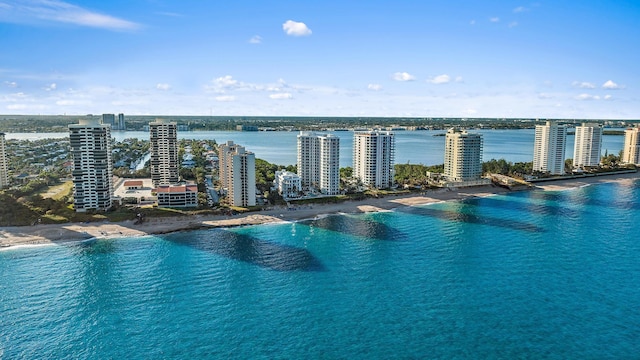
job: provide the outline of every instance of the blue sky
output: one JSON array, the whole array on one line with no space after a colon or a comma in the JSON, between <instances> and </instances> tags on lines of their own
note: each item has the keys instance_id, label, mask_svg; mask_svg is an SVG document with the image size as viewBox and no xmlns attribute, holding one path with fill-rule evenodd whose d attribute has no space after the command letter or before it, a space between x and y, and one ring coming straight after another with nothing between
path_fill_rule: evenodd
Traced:
<instances>
[{"instance_id":1,"label":"blue sky","mask_svg":"<svg viewBox=\"0 0 640 360\"><path fill-rule=\"evenodd\" d=\"M486 117L640 119L640 25L640 1L465 1L461 0L333 1L286 1L116 0L108 1L0 0L0 114L62 114L75 115L110 113L150 115L216 115Z\"/></svg>"}]
</instances>

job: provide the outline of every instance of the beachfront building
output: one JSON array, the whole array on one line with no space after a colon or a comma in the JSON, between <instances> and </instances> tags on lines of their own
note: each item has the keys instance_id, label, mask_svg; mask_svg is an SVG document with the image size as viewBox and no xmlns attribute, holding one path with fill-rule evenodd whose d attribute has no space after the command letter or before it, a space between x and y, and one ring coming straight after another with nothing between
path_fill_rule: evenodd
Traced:
<instances>
[{"instance_id":1,"label":"beachfront building","mask_svg":"<svg viewBox=\"0 0 640 360\"><path fill-rule=\"evenodd\" d=\"M156 193L158 206L159 207L185 208L198 206L198 192L197 185L193 184L189 184L187 185L160 185L153 191Z\"/></svg>"},{"instance_id":2,"label":"beachfront building","mask_svg":"<svg viewBox=\"0 0 640 360\"><path fill-rule=\"evenodd\" d=\"M548 120L545 125L536 125L535 131L533 165L533 171L536 171L553 175L562 175L565 173L564 168L565 164L566 128L564 125L559 125Z\"/></svg>"},{"instance_id":3,"label":"beachfront building","mask_svg":"<svg viewBox=\"0 0 640 360\"><path fill-rule=\"evenodd\" d=\"M340 190L339 157L339 137L331 134L325 134L310 132L301 132L297 137L297 170L304 190L316 189L321 193L325 195L338 195Z\"/></svg>"},{"instance_id":4,"label":"beachfront building","mask_svg":"<svg viewBox=\"0 0 640 360\"><path fill-rule=\"evenodd\" d=\"M625 137L622 158L622 162L626 164L633 164L640 165L640 126L634 128L629 128L625 130Z\"/></svg>"},{"instance_id":5,"label":"beachfront building","mask_svg":"<svg viewBox=\"0 0 640 360\"><path fill-rule=\"evenodd\" d=\"M243 207L256 205L256 187L255 164L255 154L245 150L245 148L230 141L219 146L220 177L221 187L226 194L228 202L233 206L241 206Z\"/></svg>"},{"instance_id":6,"label":"beachfront building","mask_svg":"<svg viewBox=\"0 0 640 360\"><path fill-rule=\"evenodd\" d=\"M163 119L157 119L156 121L149 123L150 139L150 170L153 186L176 184L179 180L178 163L177 123L173 122L169 122Z\"/></svg>"},{"instance_id":7,"label":"beachfront building","mask_svg":"<svg viewBox=\"0 0 640 360\"><path fill-rule=\"evenodd\" d=\"M276 171L275 173L274 186L277 190L280 195L285 199L298 198L302 189L300 176L292 172L283 170L281 171Z\"/></svg>"},{"instance_id":8,"label":"beachfront building","mask_svg":"<svg viewBox=\"0 0 640 360\"><path fill-rule=\"evenodd\" d=\"M74 189L73 193L75 212L85 212L89 210L108 210L112 204L113 185L111 151L111 127L107 124L102 124L96 119L80 120L78 124L72 124L68 126L70 135L70 143L73 160L73 168L72 172Z\"/></svg>"},{"instance_id":9,"label":"beachfront building","mask_svg":"<svg viewBox=\"0 0 640 360\"><path fill-rule=\"evenodd\" d=\"M481 134L468 133L467 131L460 131L452 128L446 133L445 142L444 167L444 175L447 181L455 183L475 182L480 180L482 175L482 156L483 140Z\"/></svg>"},{"instance_id":10,"label":"beachfront building","mask_svg":"<svg viewBox=\"0 0 640 360\"><path fill-rule=\"evenodd\" d=\"M602 125L595 123L583 123L582 125L575 128L575 140L574 149L573 168L580 168L597 166L600 164L603 130Z\"/></svg>"},{"instance_id":11,"label":"beachfront building","mask_svg":"<svg viewBox=\"0 0 640 360\"><path fill-rule=\"evenodd\" d=\"M6 146L5 133L0 132L0 189L4 188L9 186L8 169L6 151Z\"/></svg>"},{"instance_id":12,"label":"beachfront building","mask_svg":"<svg viewBox=\"0 0 640 360\"><path fill-rule=\"evenodd\" d=\"M359 131L354 133L353 150L353 176L361 180L364 185L375 188L388 188L393 184L394 166L395 137L392 132L384 131Z\"/></svg>"}]
</instances>

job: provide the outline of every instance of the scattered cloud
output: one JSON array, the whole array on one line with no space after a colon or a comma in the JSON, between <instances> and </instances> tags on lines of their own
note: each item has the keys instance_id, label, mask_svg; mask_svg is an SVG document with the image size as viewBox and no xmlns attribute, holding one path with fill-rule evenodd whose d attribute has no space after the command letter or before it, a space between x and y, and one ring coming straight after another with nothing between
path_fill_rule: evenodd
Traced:
<instances>
[{"instance_id":1,"label":"scattered cloud","mask_svg":"<svg viewBox=\"0 0 640 360\"><path fill-rule=\"evenodd\" d=\"M529 11L529 9L522 6L520 6L513 9L514 14L515 13L520 13Z\"/></svg>"},{"instance_id":2,"label":"scattered cloud","mask_svg":"<svg viewBox=\"0 0 640 360\"><path fill-rule=\"evenodd\" d=\"M0 14L0 21L7 22L33 24L31 23L52 22L56 22L110 30L134 30L140 28L139 24L108 15L98 13L63 1L55 0L6 0L3 2L5 11Z\"/></svg>"},{"instance_id":3,"label":"scattered cloud","mask_svg":"<svg viewBox=\"0 0 640 360\"><path fill-rule=\"evenodd\" d=\"M600 100L600 96L583 93L575 97L578 100Z\"/></svg>"},{"instance_id":4,"label":"scattered cloud","mask_svg":"<svg viewBox=\"0 0 640 360\"><path fill-rule=\"evenodd\" d=\"M18 86L18 84L14 81L6 81L4 82L8 87L13 88L19 87Z\"/></svg>"},{"instance_id":5,"label":"scattered cloud","mask_svg":"<svg viewBox=\"0 0 640 360\"><path fill-rule=\"evenodd\" d=\"M471 108L469 109L467 109L462 112L463 114L468 115L476 115L478 112L478 110Z\"/></svg>"},{"instance_id":6,"label":"scattered cloud","mask_svg":"<svg viewBox=\"0 0 640 360\"><path fill-rule=\"evenodd\" d=\"M157 90L166 91L171 89L171 86L169 84L165 83L158 83L156 86L156 88Z\"/></svg>"},{"instance_id":7,"label":"scattered cloud","mask_svg":"<svg viewBox=\"0 0 640 360\"><path fill-rule=\"evenodd\" d=\"M460 83L464 82L462 76L457 76L454 81L458 83Z\"/></svg>"},{"instance_id":8,"label":"scattered cloud","mask_svg":"<svg viewBox=\"0 0 640 360\"><path fill-rule=\"evenodd\" d=\"M589 82L584 82L574 81L572 84L573 87L585 89L593 89L597 87L593 84Z\"/></svg>"},{"instance_id":9,"label":"scattered cloud","mask_svg":"<svg viewBox=\"0 0 640 360\"><path fill-rule=\"evenodd\" d=\"M281 26L287 35L294 36L308 36L312 34L312 31L308 28L306 24L302 22L297 22L292 20L288 20Z\"/></svg>"},{"instance_id":10,"label":"scattered cloud","mask_svg":"<svg viewBox=\"0 0 640 360\"><path fill-rule=\"evenodd\" d=\"M415 80L415 77L412 75L406 72L397 72L392 75L392 78L397 81L411 81Z\"/></svg>"},{"instance_id":11,"label":"scattered cloud","mask_svg":"<svg viewBox=\"0 0 640 360\"><path fill-rule=\"evenodd\" d=\"M496 23L500 21L499 17L493 17L488 20L491 22L492 22Z\"/></svg>"},{"instance_id":12,"label":"scattered cloud","mask_svg":"<svg viewBox=\"0 0 640 360\"><path fill-rule=\"evenodd\" d=\"M539 99L550 99L553 97L549 94L545 93L539 93L538 96Z\"/></svg>"},{"instance_id":13,"label":"scattered cloud","mask_svg":"<svg viewBox=\"0 0 640 360\"><path fill-rule=\"evenodd\" d=\"M9 110L22 110L27 108L27 105L23 104L10 104L5 107Z\"/></svg>"},{"instance_id":14,"label":"scattered cloud","mask_svg":"<svg viewBox=\"0 0 640 360\"><path fill-rule=\"evenodd\" d=\"M476 23L476 21L474 20L472 20L468 23L471 25L475 25Z\"/></svg>"},{"instance_id":15,"label":"scattered cloud","mask_svg":"<svg viewBox=\"0 0 640 360\"><path fill-rule=\"evenodd\" d=\"M283 99L292 99L293 97L291 93L277 93L275 94L271 94L268 96L272 99L280 100Z\"/></svg>"},{"instance_id":16,"label":"scattered cloud","mask_svg":"<svg viewBox=\"0 0 640 360\"><path fill-rule=\"evenodd\" d=\"M511 28L518 26L518 22L516 21L512 21L514 22L509 23L508 27Z\"/></svg>"},{"instance_id":17,"label":"scattered cloud","mask_svg":"<svg viewBox=\"0 0 640 360\"><path fill-rule=\"evenodd\" d=\"M611 80L607 80L602 86L602 88L612 90L619 89L623 88Z\"/></svg>"},{"instance_id":18,"label":"scattered cloud","mask_svg":"<svg viewBox=\"0 0 640 360\"><path fill-rule=\"evenodd\" d=\"M377 91L382 90L382 85L378 84L368 84L368 87L366 87L370 90Z\"/></svg>"},{"instance_id":19,"label":"scattered cloud","mask_svg":"<svg viewBox=\"0 0 640 360\"><path fill-rule=\"evenodd\" d=\"M608 94L609 95L605 95L604 98L603 96L604 100L608 100L612 99L612 96Z\"/></svg>"},{"instance_id":20,"label":"scattered cloud","mask_svg":"<svg viewBox=\"0 0 640 360\"><path fill-rule=\"evenodd\" d=\"M227 95L222 95L224 96L219 96L215 97L215 100L221 102L231 102L236 100L236 98L235 96Z\"/></svg>"},{"instance_id":21,"label":"scattered cloud","mask_svg":"<svg viewBox=\"0 0 640 360\"><path fill-rule=\"evenodd\" d=\"M55 83L51 83L51 84L45 87L44 90L47 91L53 91L57 89L57 84Z\"/></svg>"},{"instance_id":22,"label":"scattered cloud","mask_svg":"<svg viewBox=\"0 0 640 360\"><path fill-rule=\"evenodd\" d=\"M217 78L213 81L214 84L219 87L224 88L232 88L238 86L238 81L234 79L231 75L225 75L225 76Z\"/></svg>"},{"instance_id":23,"label":"scattered cloud","mask_svg":"<svg viewBox=\"0 0 640 360\"><path fill-rule=\"evenodd\" d=\"M249 41L249 43L254 44L260 44L262 41L262 37L258 35L254 35Z\"/></svg>"},{"instance_id":24,"label":"scattered cloud","mask_svg":"<svg viewBox=\"0 0 640 360\"><path fill-rule=\"evenodd\" d=\"M433 84L445 84L450 82L451 81L450 76L446 74L442 74L431 78L426 81Z\"/></svg>"}]
</instances>

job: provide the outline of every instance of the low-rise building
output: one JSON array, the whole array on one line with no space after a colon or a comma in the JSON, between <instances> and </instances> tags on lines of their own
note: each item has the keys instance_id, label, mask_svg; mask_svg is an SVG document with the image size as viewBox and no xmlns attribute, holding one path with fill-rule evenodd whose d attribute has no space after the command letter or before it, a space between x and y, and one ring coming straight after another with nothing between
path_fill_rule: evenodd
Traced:
<instances>
[{"instance_id":1,"label":"low-rise building","mask_svg":"<svg viewBox=\"0 0 640 360\"><path fill-rule=\"evenodd\" d=\"M189 184L187 185L164 185L158 186L155 190L159 207L172 207L176 208L193 207L198 207L198 195L197 185L193 184Z\"/></svg>"},{"instance_id":2,"label":"low-rise building","mask_svg":"<svg viewBox=\"0 0 640 360\"><path fill-rule=\"evenodd\" d=\"M287 171L283 170L284 171L276 171L275 174L274 184L279 193L282 197L286 199L295 198L299 197L301 190L302 192L301 180L300 176L292 172Z\"/></svg>"}]
</instances>

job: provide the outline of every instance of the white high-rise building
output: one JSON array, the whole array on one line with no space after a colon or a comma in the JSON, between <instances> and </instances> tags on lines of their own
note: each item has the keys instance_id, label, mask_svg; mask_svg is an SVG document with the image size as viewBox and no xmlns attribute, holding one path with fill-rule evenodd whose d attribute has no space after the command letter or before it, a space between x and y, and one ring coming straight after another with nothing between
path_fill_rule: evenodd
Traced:
<instances>
[{"instance_id":1,"label":"white high-rise building","mask_svg":"<svg viewBox=\"0 0 640 360\"><path fill-rule=\"evenodd\" d=\"M0 189L8 187L9 183L8 172L6 149L5 133L0 132Z\"/></svg>"},{"instance_id":2,"label":"white high-rise building","mask_svg":"<svg viewBox=\"0 0 640 360\"><path fill-rule=\"evenodd\" d=\"M545 125L536 125L535 132L533 166L533 171L537 171L554 175L564 175L566 138L566 127L563 125L558 125L548 120Z\"/></svg>"},{"instance_id":3,"label":"white high-rise building","mask_svg":"<svg viewBox=\"0 0 640 360\"><path fill-rule=\"evenodd\" d=\"M162 119L158 119L154 122L149 123L150 139L150 172L154 188L160 185L169 185L177 183L179 179L178 162L177 123L171 122Z\"/></svg>"},{"instance_id":4,"label":"white high-rise building","mask_svg":"<svg viewBox=\"0 0 640 360\"><path fill-rule=\"evenodd\" d=\"M111 129L109 124L101 124L98 119L79 120L79 124L69 124L70 143L74 166L72 172L74 188L74 206L76 212L85 212L89 210L108 210L112 204L113 185L111 151Z\"/></svg>"},{"instance_id":5,"label":"white high-rise building","mask_svg":"<svg viewBox=\"0 0 640 360\"><path fill-rule=\"evenodd\" d=\"M625 130L625 138L622 157L622 162L628 164L635 164L640 165L640 126L635 128L629 128Z\"/></svg>"},{"instance_id":6,"label":"white high-rise building","mask_svg":"<svg viewBox=\"0 0 640 360\"><path fill-rule=\"evenodd\" d=\"M355 177L360 179L362 183L368 186L378 188L389 188L393 183L394 167L395 135L390 132L370 131L364 132L355 132L353 146L353 173Z\"/></svg>"},{"instance_id":7,"label":"white high-rise building","mask_svg":"<svg viewBox=\"0 0 640 360\"><path fill-rule=\"evenodd\" d=\"M455 182L475 181L480 179L482 175L482 154L483 142L481 134L474 134L463 131L458 131L454 129L450 129L447 133L445 139L444 171L444 175L448 181Z\"/></svg>"},{"instance_id":8,"label":"white high-rise building","mask_svg":"<svg viewBox=\"0 0 640 360\"><path fill-rule=\"evenodd\" d=\"M227 199L232 206L256 206L256 186L255 163L255 154L245 150L245 148L236 144L229 140L226 144L220 146L219 158L220 174L220 178L222 186L227 192Z\"/></svg>"},{"instance_id":9,"label":"white high-rise building","mask_svg":"<svg viewBox=\"0 0 640 360\"><path fill-rule=\"evenodd\" d=\"M579 168L597 166L600 164L602 141L603 129L602 125L595 123L583 123L582 126L577 126L575 132L575 139L573 164L574 168Z\"/></svg>"},{"instance_id":10,"label":"white high-rise building","mask_svg":"<svg viewBox=\"0 0 640 360\"><path fill-rule=\"evenodd\" d=\"M339 157L339 137L331 134L322 134L311 132L301 132L297 137L297 166L302 185L304 189L316 188L322 193L328 195L338 195L340 190Z\"/></svg>"}]
</instances>

